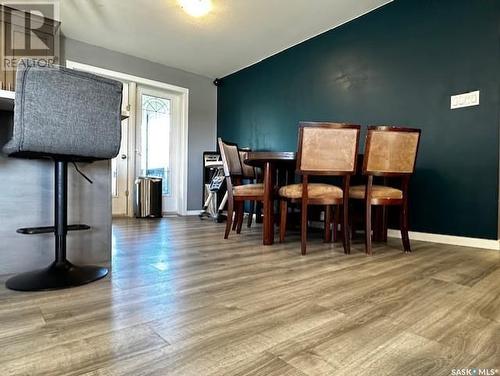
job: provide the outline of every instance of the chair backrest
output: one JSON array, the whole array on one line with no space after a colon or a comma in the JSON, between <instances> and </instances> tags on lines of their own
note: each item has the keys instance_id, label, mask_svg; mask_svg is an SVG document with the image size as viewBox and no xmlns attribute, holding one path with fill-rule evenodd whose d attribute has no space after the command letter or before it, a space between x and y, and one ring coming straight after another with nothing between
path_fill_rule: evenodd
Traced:
<instances>
[{"instance_id":1,"label":"chair backrest","mask_svg":"<svg viewBox=\"0 0 500 376\"><path fill-rule=\"evenodd\" d=\"M359 140L360 126L356 125L323 122L319 123L307 122L301 122L299 125L299 132L297 162L297 172L301 174L320 175L351 175L355 173L356 169L356 160Z\"/></svg>"},{"instance_id":2,"label":"chair backrest","mask_svg":"<svg viewBox=\"0 0 500 376\"><path fill-rule=\"evenodd\" d=\"M225 142L220 138L218 138L218 143L223 163L224 173L226 177L241 177L243 173L242 168L238 147L236 144Z\"/></svg>"},{"instance_id":3,"label":"chair backrest","mask_svg":"<svg viewBox=\"0 0 500 376\"><path fill-rule=\"evenodd\" d=\"M402 175L408 175L414 172L421 131L420 129L407 128L387 126L369 126L367 132L363 165L363 173L369 175L389 176Z\"/></svg>"},{"instance_id":4,"label":"chair backrest","mask_svg":"<svg viewBox=\"0 0 500 376\"><path fill-rule=\"evenodd\" d=\"M23 59L18 63L14 116L14 126L13 137L3 150L8 154L20 154L47 156L71 156L101 159L109 159L115 157L118 153L121 141L121 117L122 83L114 80L57 66L39 66L31 60Z\"/></svg>"},{"instance_id":5,"label":"chair backrest","mask_svg":"<svg viewBox=\"0 0 500 376\"><path fill-rule=\"evenodd\" d=\"M244 162L247 158L250 151L251 150L239 150L240 159L242 167L242 174L244 178L249 179L255 179L256 177L255 168L249 165Z\"/></svg>"}]
</instances>

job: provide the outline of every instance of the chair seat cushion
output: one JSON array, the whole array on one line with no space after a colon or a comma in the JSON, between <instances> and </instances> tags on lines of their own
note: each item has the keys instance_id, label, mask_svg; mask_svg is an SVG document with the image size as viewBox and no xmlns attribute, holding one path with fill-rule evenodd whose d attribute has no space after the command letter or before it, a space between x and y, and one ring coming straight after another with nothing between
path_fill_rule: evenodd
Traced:
<instances>
[{"instance_id":1,"label":"chair seat cushion","mask_svg":"<svg viewBox=\"0 0 500 376\"><path fill-rule=\"evenodd\" d=\"M259 184L249 184L241 185L233 187L233 195L236 196L263 196L264 194L264 187L262 183L257 183Z\"/></svg>"},{"instance_id":2,"label":"chair seat cushion","mask_svg":"<svg viewBox=\"0 0 500 376\"><path fill-rule=\"evenodd\" d=\"M334 185L319 183L308 183L308 198L315 199L338 199L343 197L343 193L342 189ZM281 187L279 191L280 196L291 199L300 199L302 196L302 184L294 184Z\"/></svg>"},{"instance_id":3,"label":"chair seat cushion","mask_svg":"<svg viewBox=\"0 0 500 376\"><path fill-rule=\"evenodd\" d=\"M402 199L403 195L402 191L398 189L386 186L374 185L372 187L372 198L377 199ZM351 186L349 192L350 198L359 199L365 199L365 193L366 185L360 185L358 186Z\"/></svg>"}]
</instances>

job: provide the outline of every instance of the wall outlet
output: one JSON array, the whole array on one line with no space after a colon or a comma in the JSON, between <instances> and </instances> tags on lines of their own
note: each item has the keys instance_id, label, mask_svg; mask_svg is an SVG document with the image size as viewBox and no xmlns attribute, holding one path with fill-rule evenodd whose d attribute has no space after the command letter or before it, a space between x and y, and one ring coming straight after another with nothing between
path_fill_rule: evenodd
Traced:
<instances>
[{"instance_id":1,"label":"wall outlet","mask_svg":"<svg viewBox=\"0 0 500 376\"><path fill-rule=\"evenodd\" d=\"M479 104L480 91L472 91L474 92L470 92L451 96L451 109L452 109L467 107L480 105Z\"/></svg>"}]
</instances>

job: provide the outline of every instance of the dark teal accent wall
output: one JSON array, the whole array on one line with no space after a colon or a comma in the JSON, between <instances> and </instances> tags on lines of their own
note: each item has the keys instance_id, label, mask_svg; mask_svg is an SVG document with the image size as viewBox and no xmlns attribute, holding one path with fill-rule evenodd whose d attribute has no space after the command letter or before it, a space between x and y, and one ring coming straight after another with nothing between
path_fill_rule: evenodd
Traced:
<instances>
[{"instance_id":1,"label":"dark teal accent wall","mask_svg":"<svg viewBox=\"0 0 500 376\"><path fill-rule=\"evenodd\" d=\"M325 120L356 123L361 125L378 124L404 125L423 129L416 173L411 183L411 229L416 231L493 239L497 239L498 202L500 65L500 0L397 0L364 16L224 78L218 90L218 135L228 140L259 150L291 151L296 149L298 122L302 120ZM480 106L454 110L450 110L450 95L480 89Z\"/></svg>"}]
</instances>

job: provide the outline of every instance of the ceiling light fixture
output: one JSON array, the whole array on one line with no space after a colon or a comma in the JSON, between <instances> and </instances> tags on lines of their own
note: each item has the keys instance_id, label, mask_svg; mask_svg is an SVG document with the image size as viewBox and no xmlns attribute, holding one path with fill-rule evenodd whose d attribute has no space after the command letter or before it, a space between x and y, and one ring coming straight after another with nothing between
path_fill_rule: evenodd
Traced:
<instances>
[{"instance_id":1,"label":"ceiling light fixture","mask_svg":"<svg viewBox=\"0 0 500 376\"><path fill-rule=\"evenodd\" d=\"M212 0L178 0L178 2L181 6L185 12L194 17L201 17L209 13L212 9Z\"/></svg>"}]
</instances>

